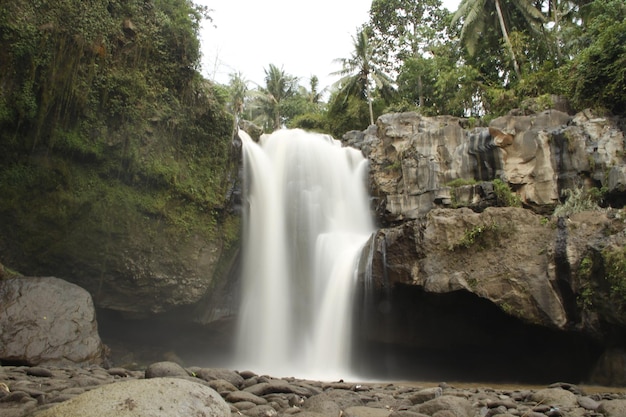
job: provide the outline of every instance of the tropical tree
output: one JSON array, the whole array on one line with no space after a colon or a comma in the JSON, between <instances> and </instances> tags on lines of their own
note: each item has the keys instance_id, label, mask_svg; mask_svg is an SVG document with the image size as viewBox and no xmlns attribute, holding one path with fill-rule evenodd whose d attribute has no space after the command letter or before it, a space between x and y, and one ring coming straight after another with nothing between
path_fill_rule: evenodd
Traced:
<instances>
[{"instance_id":1,"label":"tropical tree","mask_svg":"<svg viewBox=\"0 0 626 417\"><path fill-rule=\"evenodd\" d=\"M248 83L241 72L231 73L228 88L230 97L229 108L234 117L234 121L233 130L236 131L242 114L243 114L245 101L248 94Z\"/></svg>"},{"instance_id":2,"label":"tropical tree","mask_svg":"<svg viewBox=\"0 0 626 417\"><path fill-rule=\"evenodd\" d=\"M374 46L370 41L370 32L368 28L364 26L353 39L353 45L354 49L350 58L342 58L334 60L342 64L342 69L332 74L335 75L340 75L341 79L334 85L339 88L339 95L344 101L351 97L357 97L367 101L369 114L370 124L374 124L373 101L374 88L385 99L391 99L395 91L393 86L393 82L389 76L384 73L374 59Z\"/></svg>"},{"instance_id":3,"label":"tropical tree","mask_svg":"<svg viewBox=\"0 0 626 417\"><path fill-rule=\"evenodd\" d=\"M255 95L254 104L261 115L263 125L270 130L276 130L280 128L283 122L281 114L281 106L284 101L292 96L297 92L298 84L298 78L287 74L283 69L279 68L273 64L269 64L269 68L265 69L265 87L260 87Z\"/></svg>"},{"instance_id":4,"label":"tropical tree","mask_svg":"<svg viewBox=\"0 0 626 417\"><path fill-rule=\"evenodd\" d=\"M512 18L516 11L526 28L536 31L544 20L544 16L535 6L532 0L462 0L452 20L452 24L462 20L462 27L460 35L461 40L470 55L474 55L481 37L486 33L489 27L499 27L505 45L512 63L517 78L521 79L521 72L519 62L510 38L510 30L517 22Z\"/></svg>"},{"instance_id":5,"label":"tropical tree","mask_svg":"<svg viewBox=\"0 0 626 417\"><path fill-rule=\"evenodd\" d=\"M441 0L418 0L408 2L404 0L373 0L370 10L370 25L372 36L375 41L375 53L385 65L387 70L397 71L405 59L426 53L432 44L440 38L444 29L444 18L446 13L442 7Z\"/></svg>"},{"instance_id":6,"label":"tropical tree","mask_svg":"<svg viewBox=\"0 0 626 417\"><path fill-rule=\"evenodd\" d=\"M605 108L616 114L622 115L626 114L626 4L621 0L595 0L589 7L585 21L583 31L589 42L588 46L580 51L568 64L563 67L563 82L573 105L578 109L588 107Z\"/></svg>"}]
</instances>

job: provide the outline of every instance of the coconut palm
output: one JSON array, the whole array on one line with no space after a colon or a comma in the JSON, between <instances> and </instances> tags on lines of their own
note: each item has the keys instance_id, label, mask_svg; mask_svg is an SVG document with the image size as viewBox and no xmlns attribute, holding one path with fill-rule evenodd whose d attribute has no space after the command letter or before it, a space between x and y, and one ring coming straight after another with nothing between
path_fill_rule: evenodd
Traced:
<instances>
[{"instance_id":1,"label":"coconut palm","mask_svg":"<svg viewBox=\"0 0 626 417\"><path fill-rule=\"evenodd\" d=\"M349 96L363 98L367 100L369 109L370 123L374 125L372 87L375 87L384 98L390 98L393 92L392 80L378 68L373 57L374 48L370 41L369 34L367 28L363 28L357 32L356 37L353 37L353 45L354 49L351 57L347 59L343 58L334 60L342 64L342 69L332 74L343 76L335 85L339 88L339 94L344 96L346 100Z\"/></svg>"},{"instance_id":2,"label":"coconut palm","mask_svg":"<svg viewBox=\"0 0 626 417\"><path fill-rule=\"evenodd\" d=\"M255 96L255 102L256 106L268 123L264 123L269 129L276 130L280 128L282 123L280 107L284 100L292 96L297 92L298 82L298 78L290 75L286 74L284 70L279 68L273 64L269 64L269 68L265 69L265 87L260 87Z\"/></svg>"},{"instance_id":3,"label":"coconut palm","mask_svg":"<svg viewBox=\"0 0 626 417\"><path fill-rule=\"evenodd\" d=\"M230 94L230 101L229 106L231 107L231 111L234 117L234 131L236 132L241 115L244 109L245 100L248 94L248 83L241 72L240 72L230 74L230 77L228 89Z\"/></svg>"},{"instance_id":4,"label":"coconut palm","mask_svg":"<svg viewBox=\"0 0 626 417\"><path fill-rule=\"evenodd\" d=\"M506 24L511 25L509 9L513 8L519 12L528 26L532 29L536 28L538 24L544 21L544 16L534 5L533 0L509 0L505 2L501 0L462 0L457 11L454 14L452 22L453 24L462 19L463 21L460 37L471 56L475 53L481 34L483 33L486 25L498 25L502 33L502 37L507 48L516 74L519 80L521 76L520 67L509 36L509 31ZM497 20L490 22L495 8ZM503 4L509 7L503 9Z\"/></svg>"}]
</instances>

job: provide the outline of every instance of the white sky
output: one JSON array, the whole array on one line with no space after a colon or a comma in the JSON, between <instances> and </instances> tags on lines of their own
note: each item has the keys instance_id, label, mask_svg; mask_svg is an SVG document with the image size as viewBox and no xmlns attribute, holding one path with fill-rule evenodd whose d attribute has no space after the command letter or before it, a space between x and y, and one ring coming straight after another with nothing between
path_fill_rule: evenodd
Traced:
<instances>
[{"instance_id":1,"label":"white sky","mask_svg":"<svg viewBox=\"0 0 626 417\"><path fill-rule=\"evenodd\" d=\"M209 6L213 23L205 22L201 33L202 51L202 73L208 78L223 84L229 84L229 74L240 71L247 80L264 86L265 70L271 63L300 79L300 84L308 88L310 76L315 75L320 79L319 89L328 87L340 77L328 75L341 69L341 65L332 61L338 58L349 58L352 51L352 39L361 25L367 22L371 0L194 0L197 4ZM444 5L450 10L455 11L459 0L443 0ZM250 84L248 88L254 88L255 84Z\"/></svg>"}]
</instances>

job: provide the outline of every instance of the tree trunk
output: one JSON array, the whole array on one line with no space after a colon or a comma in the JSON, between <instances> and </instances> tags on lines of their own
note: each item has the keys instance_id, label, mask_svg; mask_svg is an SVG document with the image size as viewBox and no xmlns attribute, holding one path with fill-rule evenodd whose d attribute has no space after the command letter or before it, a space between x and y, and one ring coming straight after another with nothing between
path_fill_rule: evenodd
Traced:
<instances>
[{"instance_id":1,"label":"tree trunk","mask_svg":"<svg viewBox=\"0 0 626 417\"><path fill-rule=\"evenodd\" d=\"M421 73L418 77L418 87L419 101L419 105L420 109L424 107L424 103L423 84L422 76Z\"/></svg>"},{"instance_id":2,"label":"tree trunk","mask_svg":"<svg viewBox=\"0 0 626 417\"><path fill-rule=\"evenodd\" d=\"M510 53L516 75L519 80L521 78L521 74L519 66L511 43L508 34L505 24L500 4L499 0L495 0L495 4L503 36L503 37L508 48Z\"/></svg>"},{"instance_id":3,"label":"tree trunk","mask_svg":"<svg viewBox=\"0 0 626 417\"><path fill-rule=\"evenodd\" d=\"M374 125L375 124L374 120L373 111L373 105L371 96L371 92L369 84L369 79L368 82L366 90L368 103L368 104L370 120L370 125Z\"/></svg>"}]
</instances>

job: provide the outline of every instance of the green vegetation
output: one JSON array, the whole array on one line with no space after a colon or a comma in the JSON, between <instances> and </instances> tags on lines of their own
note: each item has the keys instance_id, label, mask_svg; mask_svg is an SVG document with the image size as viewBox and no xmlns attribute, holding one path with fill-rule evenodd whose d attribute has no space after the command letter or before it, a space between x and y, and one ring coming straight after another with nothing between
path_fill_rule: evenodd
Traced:
<instances>
[{"instance_id":1,"label":"green vegetation","mask_svg":"<svg viewBox=\"0 0 626 417\"><path fill-rule=\"evenodd\" d=\"M580 288L578 292L577 301L578 306L583 310L590 310L593 306L594 292L592 288L592 281L593 261L588 255L581 260L579 265L577 274L580 282Z\"/></svg>"},{"instance_id":2,"label":"green vegetation","mask_svg":"<svg viewBox=\"0 0 626 417\"><path fill-rule=\"evenodd\" d=\"M568 217L579 212L593 210L601 210L600 204L606 191L595 188L586 189L579 187L580 188L568 189L563 190L563 195L566 199L555 208L553 215L557 217Z\"/></svg>"},{"instance_id":3,"label":"green vegetation","mask_svg":"<svg viewBox=\"0 0 626 417\"><path fill-rule=\"evenodd\" d=\"M498 206L513 207L520 207L522 206L520 198L514 193L513 193L508 184L499 179L495 179L492 183Z\"/></svg>"},{"instance_id":4,"label":"green vegetation","mask_svg":"<svg viewBox=\"0 0 626 417\"><path fill-rule=\"evenodd\" d=\"M224 89L203 79L199 72L199 28L202 19L208 17L206 9L186 0L75 1L5 0L0 13L0 193L1 236L10 257L29 257L33 268L51 262L60 265L72 253L81 255L83 264L104 265L107 261L106 248L133 234L156 237L172 242L197 236L212 240L227 236L226 246L236 240L236 223L225 209L227 190L232 182L234 162L231 147L233 118L226 110L227 94ZM77 265L67 265L62 271L69 273Z\"/></svg>"},{"instance_id":5,"label":"green vegetation","mask_svg":"<svg viewBox=\"0 0 626 417\"><path fill-rule=\"evenodd\" d=\"M607 248L602 253L604 260L605 272L605 276L610 286L610 299L613 303L614 307L622 311L626 305L626 247L622 247L620 248Z\"/></svg>"},{"instance_id":6,"label":"green vegetation","mask_svg":"<svg viewBox=\"0 0 626 417\"><path fill-rule=\"evenodd\" d=\"M477 225L465 231L463 236L450 250L475 248L478 250L482 250L488 248L498 239L499 235L502 231L500 226L494 222L493 223L484 225Z\"/></svg>"}]
</instances>

